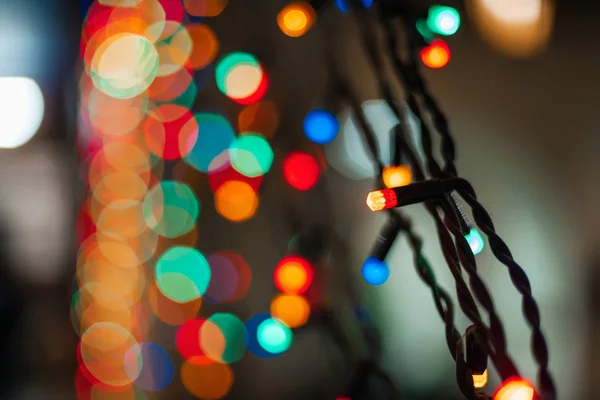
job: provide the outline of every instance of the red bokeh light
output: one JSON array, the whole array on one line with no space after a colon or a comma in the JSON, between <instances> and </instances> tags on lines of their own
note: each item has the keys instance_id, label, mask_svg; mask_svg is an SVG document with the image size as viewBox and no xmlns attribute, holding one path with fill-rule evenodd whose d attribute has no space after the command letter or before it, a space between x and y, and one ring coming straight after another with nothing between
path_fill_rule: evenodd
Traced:
<instances>
[{"instance_id":1,"label":"red bokeh light","mask_svg":"<svg viewBox=\"0 0 600 400\"><path fill-rule=\"evenodd\" d=\"M422 62L428 67L433 69L437 69L442 68L447 65L450 60L451 54L450 50L448 46L443 40L439 39L434 39L430 45L426 47L421 50L420 55Z\"/></svg>"},{"instance_id":2,"label":"red bokeh light","mask_svg":"<svg viewBox=\"0 0 600 400\"><path fill-rule=\"evenodd\" d=\"M214 363L211 359L207 357L202 349L200 339L200 331L206 320L202 319L192 319L184 323L177 331L175 339L176 348L184 359L188 360L193 359L195 364L199 364L208 365Z\"/></svg>"},{"instance_id":3,"label":"red bokeh light","mask_svg":"<svg viewBox=\"0 0 600 400\"><path fill-rule=\"evenodd\" d=\"M307 291L312 282L314 273L313 267L309 261L299 256L285 256L278 264L275 269L274 276L275 285L280 291L286 294L295 295L301 294Z\"/></svg>"},{"instance_id":4,"label":"red bokeh light","mask_svg":"<svg viewBox=\"0 0 600 400\"><path fill-rule=\"evenodd\" d=\"M283 172L285 180L293 187L299 190L304 191L308 190L314 187L318 180L320 173L320 168L318 162L312 155L301 152L292 152L287 156L283 162Z\"/></svg>"}]
</instances>

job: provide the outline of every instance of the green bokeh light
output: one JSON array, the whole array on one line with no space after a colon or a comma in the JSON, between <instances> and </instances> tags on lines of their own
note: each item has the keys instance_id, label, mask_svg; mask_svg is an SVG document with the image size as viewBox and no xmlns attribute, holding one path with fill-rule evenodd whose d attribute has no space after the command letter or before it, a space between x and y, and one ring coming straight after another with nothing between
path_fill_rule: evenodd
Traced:
<instances>
[{"instance_id":1,"label":"green bokeh light","mask_svg":"<svg viewBox=\"0 0 600 400\"><path fill-rule=\"evenodd\" d=\"M143 204L144 216L147 225L156 232L161 235L168 238L174 238L186 234L192 230L198 218L200 211L200 206L196 197L190 187L183 183L172 181L163 181L152 188L147 194Z\"/></svg>"},{"instance_id":2,"label":"green bokeh light","mask_svg":"<svg viewBox=\"0 0 600 400\"><path fill-rule=\"evenodd\" d=\"M258 66L259 64L258 60L253 55L243 52L234 52L227 55L219 61L218 65L215 69L215 77L217 86L220 91L225 94L227 93L226 88L226 79L229 72L236 66L240 64L246 64L254 66Z\"/></svg>"},{"instance_id":3,"label":"green bokeh light","mask_svg":"<svg viewBox=\"0 0 600 400\"><path fill-rule=\"evenodd\" d=\"M460 15L456 9L446 6L435 5L431 7L430 6L427 21L427 25L431 31L440 35L449 36L457 32L460 26Z\"/></svg>"},{"instance_id":4,"label":"green bokeh light","mask_svg":"<svg viewBox=\"0 0 600 400\"><path fill-rule=\"evenodd\" d=\"M234 141L229 150L231 164L234 169L246 177L252 178L264 175L269 171L272 165L274 156L272 148L266 139L257 135L248 134L239 137Z\"/></svg>"},{"instance_id":5,"label":"green bokeh light","mask_svg":"<svg viewBox=\"0 0 600 400\"><path fill-rule=\"evenodd\" d=\"M223 353L218 361L224 363L233 363L239 361L244 355L246 350L247 334L245 324L238 318L232 314L226 313L217 313L208 318L208 320L217 326L221 332L225 340L225 346Z\"/></svg>"},{"instance_id":6,"label":"green bokeh light","mask_svg":"<svg viewBox=\"0 0 600 400\"><path fill-rule=\"evenodd\" d=\"M204 294L210 282L211 272L209 264L205 257L197 250L192 248L181 246L177 246L168 250L157 260L155 268L155 277L158 287L164 295L176 302L184 303L195 300Z\"/></svg>"},{"instance_id":7,"label":"green bokeh light","mask_svg":"<svg viewBox=\"0 0 600 400\"><path fill-rule=\"evenodd\" d=\"M481 253L484 248L485 242L482 236L479 231L475 228L471 228L470 233L464 236L467 240L474 255Z\"/></svg>"},{"instance_id":8,"label":"green bokeh light","mask_svg":"<svg viewBox=\"0 0 600 400\"><path fill-rule=\"evenodd\" d=\"M271 318L264 320L258 327L257 332L258 341L261 347L266 351L273 354L279 354L288 350L291 345L293 339L293 335L291 329L278 320Z\"/></svg>"}]
</instances>

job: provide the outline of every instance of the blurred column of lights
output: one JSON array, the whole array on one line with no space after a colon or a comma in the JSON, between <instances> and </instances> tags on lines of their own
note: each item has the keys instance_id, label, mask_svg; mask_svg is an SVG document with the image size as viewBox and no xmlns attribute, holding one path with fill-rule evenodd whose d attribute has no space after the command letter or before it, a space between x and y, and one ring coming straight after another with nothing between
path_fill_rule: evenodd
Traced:
<instances>
[{"instance_id":1,"label":"blurred column of lights","mask_svg":"<svg viewBox=\"0 0 600 400\"><path fill-rule=\"evenodd\" d=\"M181 162L209 176L212 189L222 191L220 208L226 210L231 220L245 220L255 212L260 179L270 168L273 156L269 144L257 134L236 140L233 129L226 118L215 112L195 112L191 110L219 49L218 38L208 26L196 23L183 23L185 11L194 16L208 17L219 15L228 4L226 0L188 1L146 0L128 1L101 0L93 3L87 12L82 30L81 53L84 69L80 82L80 127L77 142L82 158L81 173L87 192L76 223L79 246L76 278L77 290L73 298L71 312L74 328L81 338L78 348L80 365L75 378L78 398L112 398L111 393L143 399L145 391L158 392L172 383L175 367L169 355L162 347L150 342L149 330L153 316L166 325L180 326L175 344L185 359L179 375L185 388L196 397L218 399L227 395L233 382L233 372L227 364L238 361L246 351L246 326L230 313L215 314L200 324L195 323L202 301L229 303L242 299L247 293L251 280L251 270L240 255L230 252L218 252L206 257L196 249L197 223L202 207L190 186L183 182L163 178L164 162ZM241 104L251 104L261 99L269 85L266 75L256 59L248 57L217 72L219 88L233 100ZM240 188L235 183L249 185L251 196L240 198ZM265 107L261 120L274 130L268 116L274 110ZM244 121L252 127L255 122L255 116L246 111ZM210 172L219 172L217 180Z\"/></svg>"},{"instance_id":2,"label":"blurred column of lights","mask_svg":"<svg viewBox=\"0 0 600 400\"><path fill-rule=\"evenodd\" d=\"M516 57L526 57L534 54L545 48L550 38L554 24L555 2L550 0L470 0L466 2L467 10L470 14L475 26L484 40L494 48L508 55Z\"/></svg>"}]
</instances>

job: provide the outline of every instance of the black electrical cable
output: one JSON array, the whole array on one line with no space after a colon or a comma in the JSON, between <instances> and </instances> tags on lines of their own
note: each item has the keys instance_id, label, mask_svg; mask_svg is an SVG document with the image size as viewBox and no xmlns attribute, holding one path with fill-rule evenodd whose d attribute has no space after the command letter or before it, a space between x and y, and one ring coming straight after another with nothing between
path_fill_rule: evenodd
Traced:
<instances>
[{"instance_id":1,"label":"black electrical cable","mask_svg":"<svg viewBox=\"0 0 600 400\"><path fill-rule=\"evenodd\" d=\"M378 50L375 45L377 39L372 35L368 34L373 31L366 26L365 15L360 20L363 33L363 41L371 59L371 63L376 72L380 90L389 106L400 120L401 114L392 97L389 87L383 79L385 72ZM478 298L484 305L490 317L491 322L490 337L497 339L494 343L494 348L501 350L505 348L504 331L487 290L474 269L470 272L471 286L475 286L478 290L476 294ZM445 256L450 265L449 258L453 258L456 265L468 257L467 252L472 256L472 252L462 232L459 239L459 251L456 255L456 249L433 205L426 203L428 209L436 221ZM458 267L455 269L451 268L457 281L457 290L462 309L471 320L481 326L482 322L475 311L477 307L469 293L463 280ZM503 350L497 357L499 362L495 364L501 375L505 378L516 373L516 369ZM420 180L425 179L424 174L418 165L416 157L412 157L416 177ZM396 135L396 140L402 140L402 135ZM366 125L361 124L364 131ZM410 149L405 144L404 149Z\"/></svg>"},{"instance_id":2,"label":"black electrical cable","mask_svg":"<svg viewBox=\"0 0 600 400\"><path fill-rule=\"evenodd\" d=\"M386 28L389 45L399 79L406 84L409 100L409 105L415 114L422 122L422 140L430 171L435 177L457 176L457 169L455 165L456 152L454 142L451 136L447 119L428 90L425 82L420 75L417 65L418 48L415 38L418 34L412 21L405 16L404 21L407 26L406 32L408 36L409 56L409 62L403 64L397 53L398 49L394 44L395 38L391 25L391 19L383 18ZM514 260L508 247L495 231L493 223L484 207L478 202L473 188L469 185L469 190L461 195L472 208L474 213L478 211L476 222L480 229L487 235L493 255L507 267L513 284L522 295L523 313L532 330L532 350L538 366L538 378L541 391L545 399L552 400L556 398L556 390L554 381L548 369L549 359L547 342L541 328L539 308L532 294L529 280L525 272ZM435 161L431 149L431 139L426 119L422 117L421 107L430 113L434 130L438 132L442 138L442 153L445 163L443 170ZM421 97L423 106L416 100L415 94Z\"/></svg>"}]
</instances>

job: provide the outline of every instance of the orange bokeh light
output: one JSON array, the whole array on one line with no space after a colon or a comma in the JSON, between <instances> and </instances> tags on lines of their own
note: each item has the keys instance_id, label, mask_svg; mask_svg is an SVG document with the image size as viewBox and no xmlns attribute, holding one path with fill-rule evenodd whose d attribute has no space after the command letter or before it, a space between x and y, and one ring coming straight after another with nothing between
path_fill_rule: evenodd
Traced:
<instances>
[{"instance_id":1,"label":"orange bokeh light","mask_svg":"<svg viewBox=\"0 0 600 400\"><path fill-rule=\"evenodd\" d=\"M219 187L215 193L215 206L218 213L223 217L234 222L241 222L247 220L253 216L258 208L259 200L257 195L253 189L248 183L240 181L228 181Z\"/></svg>"},{"instance_id":2,"label":"orange bokeh light","mask_svg":"<svg viewBox=\"0 0 600 400\"><path fill-rule=\"evenodd\" d=\"M283 8L278 15L277 20L279 27L284 34L291 37L299 37L305 34L310 29L314 22L316 13L313 7L308 2L295 2Z\"/></svg>"},{"instance_id":3,"label":"orange bokeh light","mask_svg":"<svg viewBox=\"0 0 600 400\"><path fill-rule=\"evenodd\" d=\"M298 328L306 323L310 315L310 304L303 296L295 295L290 295L280 294L273 299L271 303L270 310L271 315L284 323L291 328Z\"/></svg>"},{"instance_id":4,"label":"orange bokeh light","mask_svg":"<svg viewBox=\"0 0 600 400\"><path fill-rule=\"evenodd\" d=\"M536 399L535 390L532 383L525 379L516 377L518 378L511 378L503 382L494 395L493 400L532 400Z\"/></svg>"}]
</instances>

